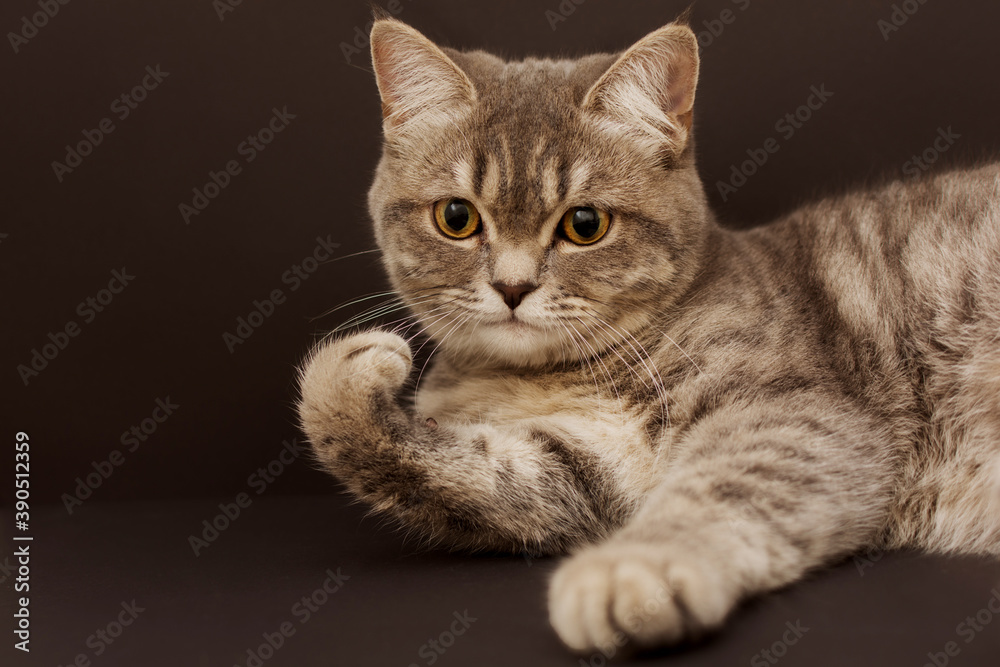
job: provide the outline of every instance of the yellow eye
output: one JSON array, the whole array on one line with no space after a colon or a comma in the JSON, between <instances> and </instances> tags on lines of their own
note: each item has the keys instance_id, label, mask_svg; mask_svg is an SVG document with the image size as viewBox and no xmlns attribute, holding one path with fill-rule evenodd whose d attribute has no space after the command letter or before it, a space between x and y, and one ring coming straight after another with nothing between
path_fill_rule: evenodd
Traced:
<instances>
[{"instance_id":1,"label":"yellow eye","mask_svg":"<svg viewBox=\"0 0 1000 667\"><path fill-rule=\"evenodd\" d=\"M447 236L454 239L464 239L479 231L481 222L479 213L472 203L461 199L451 199L438 201L434 206L433 212L435 221L439 229Z\"/></svg>"},{"instance_id":2,"label":"yellow eye","mask_svg":"<svg viewBox=\"0 0 1000 667\"><path fill-rule=\"evenodd\" d=\"M589 207L577 207L569 210L565 213L560 224L563 235L572 242L579 245L587 245L595 243L605 235L609 228L611 220L611 215L602 210Z\"/></svg>"}]
</instances>

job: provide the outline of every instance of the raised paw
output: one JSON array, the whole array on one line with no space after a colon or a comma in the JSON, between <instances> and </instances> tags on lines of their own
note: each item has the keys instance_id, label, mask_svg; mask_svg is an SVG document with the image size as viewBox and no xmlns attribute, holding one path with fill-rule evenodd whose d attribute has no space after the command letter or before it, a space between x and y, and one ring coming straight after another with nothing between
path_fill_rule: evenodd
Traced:
<instances>
[{"instance_id":1,"label":"raised paw","mask_svg":"<svg viewBox=\"0 0 1000 667\"><path fill-rule=\"evenodd\" d=\"M602 652L607 656L674 643L720 625L737 600L737 592L721 575L693 556L677 558L661 545L641 543L610 543L588 549L571 558L558 569L550 585L549 598L550 620L557 634L568 647L581 653Z\"/></svg>"},{"instance_id":2,"label":"raised paw","mask_svg":"<svg viewBox=\"0 0 1000 667\"><path fill-rule=\"evenodd\" d=\"M412 364L411 350L405 340L397 335L381 331L370 331L325 343L317 347L306 362L301 374L301 399L299 413L307 434L315 445L334 425L341 429L353 420L370 418L374 399L380 396L395 397L409 376Z\"/></svg>"},{"instance_id":3,"label":"raised paw","mask_svg":"<svg viewBox=\"0 0 1000 667\"><path fill-rule=\"evenodd\" d=\"M391 391L401 386L409 374L412 362L411 351L406 341L397 335L382 331L371 331L350 336L320 345L314 351L307 362L303 373L302 384L303 394L339 383L349 382L361 385L380 385Z\"/></svg>"}]
</instances>

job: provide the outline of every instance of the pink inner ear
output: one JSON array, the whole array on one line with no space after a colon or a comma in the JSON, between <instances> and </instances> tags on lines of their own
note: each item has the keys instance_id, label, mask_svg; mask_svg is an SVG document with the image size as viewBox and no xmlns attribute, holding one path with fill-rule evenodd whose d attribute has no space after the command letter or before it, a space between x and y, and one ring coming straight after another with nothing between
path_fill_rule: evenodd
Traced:
<instances>
[{"instance_id":1,"label":"pink inner ear","mask_svg":"<svg viewBox=\"0 0 1000 667\"><path fill-rule=\"evenodd\" d=\"M394 68L390 60L391 49L387 49L382 41L377 42L372 41L372 53L373 65L380 88L382 99L382 114L384 119L390 116L393 103L397 101L394 94L396 85L393 78Z\"/></svg>"},{"instance_id":2,"label":"pink inner ear","mask_svg":"<svg viewBox=\"0 0 1000 667\"><path fill-rule=\"evenodd\" d=\"M472 102L473 90L467 77L440 49L418 32L401 23L389 22L375 25L372 32L372 59L382 99L382 112L387 128L395 128L426 112L447 113L457 106L455 102Z\"/></svg>"},{"instance_id":3,"label":"pink inner ear","mask_svg":"<svg viewBox=\"0 0 1000 667\"><path fill-rule=\"evenodd\" d=\"M687 54L678 53L666 66L662 75L667 79L663 83L663 98L664 110L668 113L683 115L692 109L697 76L697 67L690 59Z\"/></svg>"},{"instance_id":4,"label":"pink inner ear","mask_svg":"<svg viewBox=\"0 0 1000 667\"><path fill-rule=\"evenodd\" d=\"M642 40L623 55L604 76L594 92L593 102L606 109L617 106L618 113L626 113L636 94L640 94L653 102L665 115L684 116L692 110L698 73L697 41L689 29L676 26L670 26L653 33Z\"/></svg>"},{"instance_id":5,"label":"pink inner ear","mask_svg":"<svg viewBox=\"0 0 1000 667\"><path fill-rule=\"evenodd\" d=\"M410 74L415 63L428 57L426 49L409 35L397 29L376 35L373 30L372 51L373 63L382 98L383 118L387 118L394 113L398 113L407 106L405 99L407 88L413 88L417 82ZM406 118L399 118L400 122Z\"/></svg>"},{"instance_id":6,"label":"pink inner ear","mask_svg":"<svg viewBox=\"0 0 1000 667\"><path fill-rule=\"evenodd\" d=\"M663 38L634 53L635 62L630 68L632 76L646 77L647 86L656 92L655 99L665 113L676 115L684 115L692 109L697 76L697 63L680 40Z\"/></svg>"}]
</instances>

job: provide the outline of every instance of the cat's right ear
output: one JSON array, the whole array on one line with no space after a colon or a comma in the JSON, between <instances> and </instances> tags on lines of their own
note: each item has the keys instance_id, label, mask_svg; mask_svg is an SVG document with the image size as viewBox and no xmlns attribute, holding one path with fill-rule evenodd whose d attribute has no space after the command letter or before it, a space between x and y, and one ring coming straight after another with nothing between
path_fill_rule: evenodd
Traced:
<instances>
[{"instance_id":1,"label":"cat's right ear","mask_svg":"<svg viewBox=\"0 0 1000 667\"><path fill-rule=\"evenodd\" d=\"M442 50L418 31L397 20L384 18L374 22L370 37L374 71L382 102L383 126L387 137L411 132L429 124L446 124L470 110L476 99L475 89L470 79Z\"/></svg>"}]
</instances>

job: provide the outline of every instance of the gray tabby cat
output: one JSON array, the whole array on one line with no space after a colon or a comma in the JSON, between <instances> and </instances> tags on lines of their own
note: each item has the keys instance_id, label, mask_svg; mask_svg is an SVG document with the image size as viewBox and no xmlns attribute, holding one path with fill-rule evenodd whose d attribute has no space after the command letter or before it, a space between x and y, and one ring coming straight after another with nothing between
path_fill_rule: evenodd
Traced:
<instances>
[{"instance_id":1,"label":"gray tabby cat","mask_svg":"<svg viewBox=\"0 0 1000 667\"><path fill-rule=\"evenodd\" d=\"M386 268L397 293L438 348L412 404L411 352L407 339L384 329L355 334L319 345L301 372L300 420L320 462L356 496L432 540L461 548L572 555L558 568L549 591L550 620L564 643L578 651L667 644L717 626L741 599L794 582L807 571L865 548L913 547L939 552L1000 555L997 466L1000 449L1000 168L997 164L815 203L764 228L741 232L720 228L709 209L695 167L691 115L699 66L696 36L681 22L654 31L622 54L508 63L487 53L443 50L400 21L380 19L371 31L374 68L383 104L385 144L368 203Z\"/></svg>"}]
</instances>

